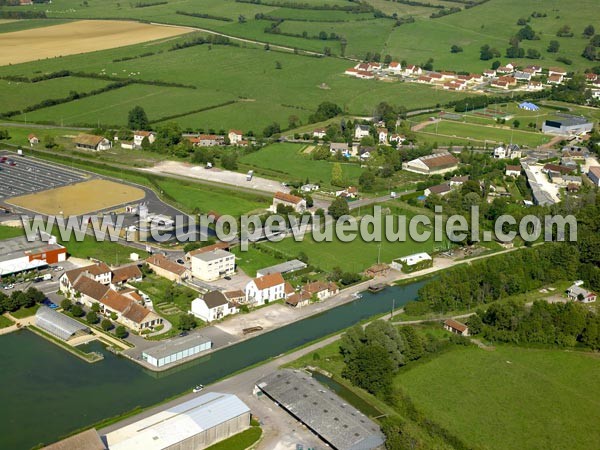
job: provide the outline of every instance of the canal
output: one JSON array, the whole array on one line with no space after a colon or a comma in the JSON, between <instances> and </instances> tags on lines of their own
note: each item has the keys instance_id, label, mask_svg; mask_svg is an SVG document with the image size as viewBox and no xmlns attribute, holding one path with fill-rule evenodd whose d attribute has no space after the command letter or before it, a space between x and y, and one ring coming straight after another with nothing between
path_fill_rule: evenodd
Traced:
<instances>
[{"instance_id":1,"label":"canal","mask_svg":"<svg viewBox=\"0 0 600 450\"><path fill-rule=\"evenodd\" d=\"M151 372L128 360L108 352L98 343L88 344L87 350L101 351L106 359L94 364L87 363L26 330L0 336L0 359L2 363L0 374L0 449L28 449L40 443L48 444L77 429L91 425L106 418L116 416L138 407L146 407L183 392L200 383L209 384L232 373L348 327L359 321L391 310L394 299L396 308L415 298L424 281L388 289L376 294L364 293L362 298L213 353L167 372L157 373Z\"/></svg>"}]
</instances>

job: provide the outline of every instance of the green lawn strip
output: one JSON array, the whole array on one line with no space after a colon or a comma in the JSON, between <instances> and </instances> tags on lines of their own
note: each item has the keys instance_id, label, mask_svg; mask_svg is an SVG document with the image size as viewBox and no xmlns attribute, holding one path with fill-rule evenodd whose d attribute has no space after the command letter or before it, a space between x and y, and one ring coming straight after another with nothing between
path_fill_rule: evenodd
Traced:
<instances>
[{"instance_id":1,"label":"green lawn strip","mask_svg":"<svg viewBox=\"0 0 600 450\"><path fill-rule=\"evenodd\" d=\"M232 249L232 253L236 256L236 263L237 267L243 270L245 274L251 277L256 276L256 271L284 262L285 260L273 254L262 251L261 252L257 246L253 245L248 248L248 251L243 251L239 246Z\"/></svg>"},{"instance_id":2,"label":"green lawn strip","mask_svg":"<svg viewBox=\"0 0 600 450\"><path fill-rule=\"evenodd\" d=\"M12 320L7 317L0 315L0 329L8 327L13 325L14 323Z\"/></svg>"},{"instance_id":3,"label":"green lawn strip","mask_svg":"<svg viewBox=\"0 0 600 450\"><path fill-rule=\"evenodd\" d=\"M1 240L22 236L24 236L24 229L19 227L14 227L2 225L0 225L0 240Z\"/></svg>"},{"instance_id":4,"label":"green lawn strip","mask_svg":"<svg viewBox=\"0 0 600 450\"><path fill-rule=\"evenodd\" d=\"M209 450L246 450L258 442L262 435L262 429L257 426L253 426L248 429L206 448Z\"/></svg>"},{"instance_id":5,"label":"green lawn strip","mask_svg":"<svg viewBox=\"0 0 600 450\"><path fill-rule=\"evenodd\" d=\"M76 347L69 345L63 341L55 337L34 325L29 325L27 328L31 331L47 340L52 342L58 345L71 353L87 362L92 363L102 360L103 356L98 355L95 353L88 353L84 352Z\"/></svg>"},{"instance_id":6,"label":"green lawn strip","mask_svg":"<svg viewBox=\"0 0 600 450\"><path fill-rule=\"evenodd\" d=\"M26 308L23 307L18 310L15 311L10 313L13 317L17 319L21 319L32 316L36 313L40 306L39 304L34 305L34 306Z\"/></svg>"}]
</instances>

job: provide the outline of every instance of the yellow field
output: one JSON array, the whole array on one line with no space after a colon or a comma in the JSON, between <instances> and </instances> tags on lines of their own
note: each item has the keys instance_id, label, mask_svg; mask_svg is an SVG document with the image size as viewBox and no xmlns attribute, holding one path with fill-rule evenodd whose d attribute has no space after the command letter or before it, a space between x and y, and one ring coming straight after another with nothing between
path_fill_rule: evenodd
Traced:
<instances>
[{"instance_id":1,"label":"yellow field","mask_svg":"<svg viewBox=\"0 0 600 450\"><path fill-rule=\"evenodd\" d=\"M113 207L126 203L138 201L144 198L145 194L143 190L135 187L106 180L93 180L36 193L11 198L6 202L15 206L46 215L60 215L69 216L86 214Z\"/></svg>"},{"instance_id":2,"label":"yellow field","mask_svg":"<svg viewBox=\"0 0 600 450\"><path fill-rule=\"evenodd\" d=\"M0 34L0 65L14 64L53 57L70 55L124 46L159 39L171 37L191 32L188 28L145 24L136 22L84 20L51 26Z\"/></svg>"}]
</instances>

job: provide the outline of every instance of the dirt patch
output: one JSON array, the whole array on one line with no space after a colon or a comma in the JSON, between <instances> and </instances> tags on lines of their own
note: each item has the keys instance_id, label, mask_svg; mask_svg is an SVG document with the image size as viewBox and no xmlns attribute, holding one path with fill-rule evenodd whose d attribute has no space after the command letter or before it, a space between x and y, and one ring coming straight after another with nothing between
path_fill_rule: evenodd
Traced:
<instances>
[{"instance_id":1,"label":"dirt patch","mask_svg":"<svg viewBox=\"0 0 600 450\"><path fill-rule=\"evenodd\" d=\"M307 146L303 151L304 154L309 154L313 152L316 147L313 145L311 146Z\"/></svg>"},{"instance_id":2,"label":"dirt patch","mask_svg":"<svg viewBox=\"0 0 600 450\"><path fill-rule=\"evenodd\" d=\"M57 215L61 214L65 216L81 215L113 207L122 204L142 200L145 196L144 190L135 187L106 180L93 180L84 182L49 190L8 199L7 203L46 215Z\"/></svg>"},{"instance_id":3,"label":"dirt patch","mask_svg":"<svg viewBox=\"0 0 600 450\"><path fill-rule=\"evenodd\" d=\"M136 22L83 20L52 26L0 34L0 46L3 50L0 55L0 65L14 64L54 57L91 52L176 36L190 32L189 28L145 24Z\"/></svg>"}]
</instances>

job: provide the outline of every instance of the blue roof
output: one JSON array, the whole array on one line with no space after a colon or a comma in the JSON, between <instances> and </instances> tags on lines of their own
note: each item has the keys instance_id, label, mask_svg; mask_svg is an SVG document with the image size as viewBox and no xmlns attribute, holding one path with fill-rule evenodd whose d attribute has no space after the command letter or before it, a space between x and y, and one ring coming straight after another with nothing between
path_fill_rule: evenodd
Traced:
<instances>
[{"instance_id":1,"label":"blue roof","mask_svg":"<svg viewBox=\"0 0 600 450\"><path fill-rule=\"evenodd\" d=\"M520 104L519 103L519 108L529 110L538 111L539 109L540 108L536 105L532 103L528 102L524 102Z\"/></svg>"}]
</instances>

